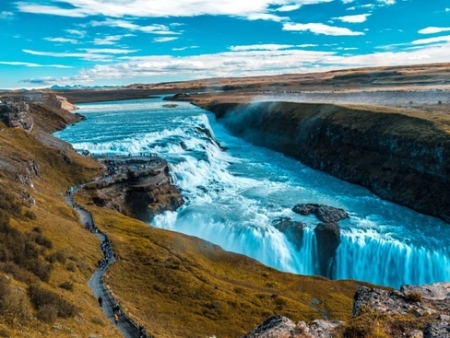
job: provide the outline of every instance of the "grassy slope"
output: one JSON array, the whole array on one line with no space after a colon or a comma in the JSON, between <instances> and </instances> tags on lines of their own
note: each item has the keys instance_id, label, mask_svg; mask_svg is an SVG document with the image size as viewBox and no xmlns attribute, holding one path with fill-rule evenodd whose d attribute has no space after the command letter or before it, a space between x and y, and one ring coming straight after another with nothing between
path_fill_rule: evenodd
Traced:
<instances>
[{"instance_id":1,"label":"grassy slope","mask_svg":"<svg viewBox=\"0 0 450 338\"><path fill-rule=\"evenodd\" d=\"M98 333L108 337L117 336L117 329L108 325L96 301L87 285L88 280L94 270L93 267L101 255L96 238L84 230L78 222L78 216L64 202L64 193L68 187L78 181L90 180L100 168L97 163L77 155L72 151L67 153L73 162L72 165L68 165L57 150L43 146L35 137L40 132L36 130L29 134L19 129L10 129L0 125L3 129L0 133L0 159L10 164L5 168L10 170L2 170L0 182L3 188L17 196L23 191L28 191L36 201L36 205L29 207L22 206L22 213L28 210L35 214L36 219L28 220L18 217L11 217L10 225L24 233L30 232L34 227L40 227L44 236L53 243L53 249L44 251L42 257L57 252L62 252L64 257L63 263L57 262L53 264L53 269L49 282L45 283L33 278L23 281L11 274L7 275L12 287L14 299L23 303L23 316L0 316L0 333L6 337L47 337L51 336L66 337L73 337L73 334L84 337ZM36 318L36 311L31 305L26 294L29 284L37 283L42 287L62 296L66 300L78 307L77 315L73 318L64 319L58 318L54 324L46 324ZM41 176L33 179L34 189L21 185L15 180L16 174L24 171L24 161L34 159L41 167ZM57 286L63 282L73 282L73 291L66 290Z\"/></svg>"},{"instance_id":2,"label":"grassy slope","mask_svg":"<svg viewBox=\"0 0 450 338\"><path fill-rule=\"evenodd\" d=\"M199 239L150 227L146 224L119 214L89 205L99 228L107 232L112 241L114 250L120 255L120 261L112 266L104 280L119 299L127 311L157 337L203 337L214 334L219 337L238 337L258 325L270 315L274 313L283 314L295 320L308 320L325 317L344 320L349 319L352 310L353 296L360 283L353 281L329 281L320 277L308 277L284 273L267 267L247 257L223 251L221 248ZM88 197L84 196L77 196L78 202L88 204ZM312 302L313 297L321 302L317 306Z\"/></svg>"},{"instance_id":3,"label":"grassy slope","mask_svg":"<svg viewBox=\"0 0 450 338\"><path fill-rule=\"evenodd\" d=\"M198 239L150 227L146 224L111 211L90 206L98 225L110 235L115 250L122 259L108 271L106 282L121 301L125 309L157 337L202 337L215 334L221 337L237 337L256 326L274 312L284 314L295 320L327 317L347 320L351 314L352 300L359 283L351 281L330 282L322 278L297 276L273 270L243 256L225 252L218 247ZM0 335L15 337L67 337L72 336L87 337L92 334L99 334L105 337L118 337L118 332L105 319L87 283L101 254L98 241L79 224L77 215L64 202L64 193L68 186L92 179L100 170L98 163L75 153L70 146L53 139L40 130L34 130L30 133L0 125L0 156L1 162L0 185L18 196L25 190L37 201L32 207L22 206L22 213L32 211L37 218L32 220L12 216L10 224L24 233L30 232L36 226L40 227L44 236L53 243L53 248L42 251L42 257L59 252L64 256L63 262L55 262L48 284L35 279L27 282L8 274L15 297L22 302L22 317L0 316ZM46 324L36 318L36 310L32 307L26 292L29 283L37 283L44 288L52 291L78 307L76 318L58 319L52 324ZM18 183L15 179L17 174L26 170L26 162L32 159L40 165L41 175L33 179L34 189ZM44 120L51 117L51 110L36 112L37 125L46 125ZM64 290L58 286L63 282L72 282L74 291ZM312 298L318 299L321 303L313 304Z\"/></svg>"}]
</instances>

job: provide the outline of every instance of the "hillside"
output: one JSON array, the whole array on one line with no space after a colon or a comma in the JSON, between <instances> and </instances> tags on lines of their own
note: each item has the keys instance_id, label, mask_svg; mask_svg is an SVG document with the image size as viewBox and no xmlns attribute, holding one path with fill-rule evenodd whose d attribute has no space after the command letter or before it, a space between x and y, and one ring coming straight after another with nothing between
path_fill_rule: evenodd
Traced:
<instances>
[{"instance_id":1,"label":"hillside","mask_svg":"<svg viewBox=\"0 0 450 338\"><path fill-rule=\"evenodd\" d=\"M64 127L64 123L72 123L80 118L61 109L43 103L29 104L34 123L32 129L10 128L0 122L0 159L1 229L0 276L2 280L0 292L1 301L0 334L5 337L75 337L117 337L118 333L104 316L87 284L101 256L98 240L79 223L77 214L63 202L67 187L90 180L104 171L99 163L91 158L78 155L70 145L54 138L48 132ZM85 200L88 209L92 211L99 227L110 236L114 250L119 254L119 261L109 270L106 282L128 313L157 337L171 337L204 336L210 334L231 337L240 336L275 312L287 315L294 319L332 318L348 319L351 313L353 295L361 283L350 281L330 281L317 277L304 277L287 274L265 267L251 259L224 251L204 241L174 233L155 229L146 224L110 210L93 206L85 196L75 196L81 205Z\"/></svg>"}]
</instances>

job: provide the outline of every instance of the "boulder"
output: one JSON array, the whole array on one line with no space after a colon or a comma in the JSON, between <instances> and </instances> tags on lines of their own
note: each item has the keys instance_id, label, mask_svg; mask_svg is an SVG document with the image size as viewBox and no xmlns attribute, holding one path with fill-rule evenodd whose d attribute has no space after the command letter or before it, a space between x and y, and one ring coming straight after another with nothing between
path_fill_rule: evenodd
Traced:
<instances>
[{"instance_id":1,"label":"boulder","mask_svg":"<svg viewBox=\"0 0 450 338\"><path fill-rule=\"evenodd\" d=\"M331 338L335 337L334 331L345 323L341 321L317 320L315 320L309 323L303 322L297 323L296 331L300 334L301 333L300 337L309 338Z\"/></svg>"},{"instance_id":2,"label":"boulder","mask_svg":"<svg viewBox=\"0 0 450 338\"><path fill-rule=\"evenodd\" d=\"M0 104L0 118L4 121L7 126L14 128L21 128L25 130L29 130L32 129L34 121L30 113L30 109L28 104L24 102L11 102L7 104Z\"/></svg>"},{"instance_id":3,"label":"boulder","mask_svg":"<svg viewBox=\"0 0 450 338\"><path fill-rule=\"evenodd\" d=\"M331 277L329 273L330 268L333 263L337 247L339 246L340 242L340 230L339 226L335 223L319 223L314 231L316 235L317 241L317 247L319 264L320 274L327 277Z\"/></svg>"},{"instance_id":4,"label":"boulder","mask_svg":"<svg viewBox=\"0 0 450 338\"><path fill-rule=\"evenodd\" d=\"M285 234L289 241L293 243L296 247L299 251L302 245L304 224L300 222L294 221L287 217L281 217L273 220L271 224L281 232Z\"/></svg>"},{"instance_id":5,"label":"boulder","mask_svg":"<svg viewBox=\"0 0 450 338\"><path fill-rule=\"evenodd\" d=\"M266 320L266 321L256 328L242 337L240 338L332 338L334 335L333 331L339 326L343 325L343 322L337 321L315 320L309 323L303 322L303 321L296 324L293 321L286 317L278 315L273 315Z\"/></svg>"},{"instance_id":6,"label":"boulder","mask_svg":"<svg viewBox=\"0 0 450 338\"><path fill-rule=\"evenodd\" d=\"M293 207L293 211L302 215L308 215L313 214L321 221L327 223L334 223L349 217L346 211L342 209L324 205L318 204L299 204Z\"/></svg>"},{"instance_id":7,"label":"boulder","mask_svg":"<svg viewBox=\"0 0 450 338\"><path fill-rule=\"evenodd\" d=\"M449 338L450 336L450 326L448 323L440 322L435 322L431 323L427 323L424 329L423 336L425 338Z\"/></svg>"},{"instance_id":8,"label":"boulder","mask_svg":"<svg viewBox=\"0 0 450 338\"><path fill-rule=\"evenodd\" d=\"M245 335L241 338L270 338L274 337L281 338L302 337L294 335L296 325L293 321L286 317L278 315L273 315L256 328Z\"/></svg>"}]
</instances>

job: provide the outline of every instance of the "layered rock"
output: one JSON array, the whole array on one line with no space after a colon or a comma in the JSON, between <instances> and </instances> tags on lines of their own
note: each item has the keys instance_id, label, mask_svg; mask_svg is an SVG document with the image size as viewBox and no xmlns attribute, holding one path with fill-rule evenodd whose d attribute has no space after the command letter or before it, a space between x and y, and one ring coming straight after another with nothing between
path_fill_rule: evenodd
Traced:
<instances>
[{"instance_id":1,"label":"layered rock","mask_svg":"<svg viewBox=\"0 0 450 338\"><path fill-rule=\"evenodd\" d=\"M367 187L381 197L412 208L420 212L436 216L450 223L450 136L446 128L446 123L437 119L428 119L425 113L406 112L398 109L363 106L341 106L329 104L314 104L283 102L262 102L254 104L221 103L212 101L201 106L215 113L232 132L256 144L267 147L298 159L310 166L327 172L341 179Z\"/></svg>"},{"instance_id":2,"label":"layered rock","mask_svg":"<svg viewBox=\"0 0 450 338\"><path fill-rule=\"evenodd\" d=\"M21 128L26 130L30 130L33 126L33 119L30 113L30 109L28 104L24 102L13 103L0 104L0 118L4 121L7 126L14 128Z\"/></svg>"},{"instance_id":3,"label":"layered rock","mask_svg":"<svg viewBox=\"0 0 450 338\"><path fill-rule=\"evenodd\" d=\"M339 221L349 217L346 211L342 209L330 206L317 204L297 204L293 209L293 211L302 215L307 215L314 214L317 218L323 222L328 223L335 223Z\"/></svg>"},{"instance_id":4,"label":"layered rock","mask_svg":"<svg viewBox=\"0 0 450 338\"><path fill-rule=\"evenodd\" d=\"M385 290L374 288L364 287L360 287L355 295L353 311L353 317L357 319L360 316L366 316L371 313L374 317L390 319L386 320L384 330L390 337L394 337L399 336L398 330L401 329L402 335L409 337L440 338L450 337L450 283L435 283L435 284L419 286L404 286L399 290Z\"/></svg>"},{"instance_id":5,"label":"layered rock","mask_svg":"<svg viewBox=\"0 0 450 338\"><path fill-rule=\"evenodd\" d=\"M270 317L259 326L250 332L240 338L333 338L335 329L344 323L340 321L335 321L315 320L309 323L301 321L296 324L289 318L279 315L274 315Z\"/></svg>"},{"instance_id":6,"label":"layered rock","mask_svg":"<svg viewBox=\"0 0 450 338\"><path fill-rule=\"evenodd\" d=\"M404 286L399 290L391 290L361 286L355 294L352 318L347 322L317 319L310 322L300 322L296 324L288 318L278 315L271 316L262 324L241 338L270 338L274 337L307 338L356 337L378 337L441 338L450 338L450 283L437 283L432 285L414 286Z\"/></svg>"},{"instance_id":7,"label":"layered rock","mask_svg":"<svg viewBox=\"0 0 450 338\"><path fill-rule=\"evenodd\" d=\"M101 159L102 163L106 166L108 174L97 180L93 183L86 185L85 188L90 194L94 203L99 206L106 207L147 222L151 221L156 214L168 210L175 210L184 203L176 187L171 184L168 169L168 165L166 161L158 157L152 156L140 156L142 157L108 158Z\"/></svg>"},{"instance_id":8,"label":"layered rock","mask_svg":"<svg viewBox=\"0 0 450 338\"><path fill-rule=\"evenodd\" d=\"M336 251L340 243L340 229L338 225L334 223L319 223L314 230L317 239L318 255L320 274L324 276L331 277L332 268L335 258Z\"/></svg>"},{"instance_id":9,"label":"layered rock","mask_svg":"<svg viewBox=\"0 0 450 338\"><path fill-rule=\"evenodd\" d=\"M303 237L303 232L304 226L301 222L293 221L287 217L281 217L273 220L272 225L281 232L285 234L289 240L295 245L298 251L302 247Z\"/></svg>"}]
</instances>

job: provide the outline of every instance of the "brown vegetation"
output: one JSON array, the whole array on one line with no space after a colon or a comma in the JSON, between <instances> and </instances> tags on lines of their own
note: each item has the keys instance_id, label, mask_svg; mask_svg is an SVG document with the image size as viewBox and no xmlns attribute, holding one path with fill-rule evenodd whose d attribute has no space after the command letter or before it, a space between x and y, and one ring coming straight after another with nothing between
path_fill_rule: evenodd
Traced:
<instances>
[{"instance_id":1,"label":"brown vegetation","mask_svg":"<svg viewBox=\"0 0 450 338\"><path fill-rule=\"evenodd\" d=\"M223 337L237 337L245 333L274 313L283 314L295 320L308 320L327 317L334 319L346 320L350 317L354 294L359 284L353 281L330 281L320 277L307 277L284 273L267 267L247 257L223 251L220 247L196 238L154 228L116 212L107 211L89 204L88 209L93 213L97 226L108 234L112 242L114 250L121 259L111 267L105 277L105 281L127 312L157 337L192 337L212 335ZM89 202L89 197L77 194L76 199L79 204Z\"/></svg>"}]
</instances>

